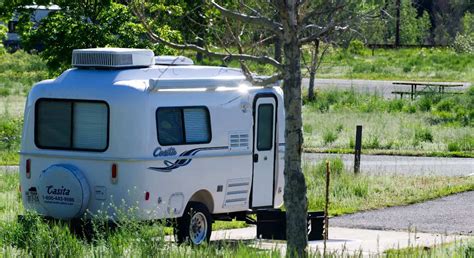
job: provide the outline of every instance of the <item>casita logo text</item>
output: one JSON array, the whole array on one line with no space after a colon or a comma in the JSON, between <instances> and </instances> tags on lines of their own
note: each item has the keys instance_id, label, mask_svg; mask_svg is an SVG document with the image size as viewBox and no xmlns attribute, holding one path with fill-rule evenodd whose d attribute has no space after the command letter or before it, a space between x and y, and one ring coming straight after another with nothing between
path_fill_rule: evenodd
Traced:
<instances>
[{"instance_id":1,"label":"casita logo text","mask_svg":"<svg viewBox=\"0 0 474 258\"><path fill-rule=\"evenodd\" d=\"M70 194L70 190L66 188L63 187L65 186L61 186L61 188L54 188L53 185L49 185L51 186L47 186L47 192L48 194L57 195L64 195L68 196Z\"/></svg>"}]
</instances>

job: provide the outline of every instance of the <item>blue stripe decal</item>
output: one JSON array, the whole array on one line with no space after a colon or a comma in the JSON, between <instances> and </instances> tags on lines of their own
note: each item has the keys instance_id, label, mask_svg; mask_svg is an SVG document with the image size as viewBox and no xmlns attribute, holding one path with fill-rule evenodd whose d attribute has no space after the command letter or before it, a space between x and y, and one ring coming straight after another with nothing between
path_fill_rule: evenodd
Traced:
<instances>
[{"instance_id":1,"label":"blue stripe decal","mask_svg":"<svg viewBox=\"0 0 474 258\"><path fill-rule=\"evenodd\" d=\"M192 159L177 159L177 160L173 162L168 160L164 160L163 162L165 166L163 167L149 167L148 169L160 172L170 172L173 170L181 167L186 166L191 163ZM227 145L222 147L218 147L198 148L189 150L184 152L179 155L179 157L188 156L193 156L202 151L224 150L228 149Z\"/></svg>"}]
</instances>

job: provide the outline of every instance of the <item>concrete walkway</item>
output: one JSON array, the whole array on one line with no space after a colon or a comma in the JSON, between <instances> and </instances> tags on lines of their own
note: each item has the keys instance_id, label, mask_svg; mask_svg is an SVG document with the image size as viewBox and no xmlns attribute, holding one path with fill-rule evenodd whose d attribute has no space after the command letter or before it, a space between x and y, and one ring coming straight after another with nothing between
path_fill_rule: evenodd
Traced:
<instances>
[{"instance_id":1,"label":"concrete walkway","mask_svg":"<svg viewBox=\"0 0 474 258\"><path fill-rule=\"evenodd\" d=\"M474 173L474 158L451 158L429 157L394 156L382 155L361 155L361 172L373 175L385 175L389 174L408 175L426 175L449 176L468 176ZM326 159L339 157L342 159L347 170L353 171L354 158L354 154L330 154L304 153L304 160L307 162L318 162Z\"/></svg>"},{"instance_id":2,"label":"concrete walkway","mask_svg":"<svg viewBox=\"0 0 474 258\"><path fill-rule=\"evenodd\" d=\"M19 168L18 166L0 166L0 173L17 173Z\"/></svg>"},{"instance_id":3,"label":"concrete walkway","mask_svg":"<svg viewBox=\"0 0 474 258\"><path fill-rule=\"evenodd\" d=\"M330 252L335 252L339 255L360 254L365 256L380 254L389 249L395 249L420 246L432 246L437 244L470 239L466 236L446 235L439 234L419 233L414 233L395 231L385 231L361 229L355 229L336 227L329 227L329 239L327 242L327 250ZM256 226L246 228L227 230L221 230L213 232L210 239L214 241L230 240L255 240L249 243L255 247L267 249L273 249L278 248L284 253L286 249L286 241L280 241L260 240L256 238ZM309 249L314 252L322 252L323 248L323 241L309 241Z\"/></svg>"}]
</instances>

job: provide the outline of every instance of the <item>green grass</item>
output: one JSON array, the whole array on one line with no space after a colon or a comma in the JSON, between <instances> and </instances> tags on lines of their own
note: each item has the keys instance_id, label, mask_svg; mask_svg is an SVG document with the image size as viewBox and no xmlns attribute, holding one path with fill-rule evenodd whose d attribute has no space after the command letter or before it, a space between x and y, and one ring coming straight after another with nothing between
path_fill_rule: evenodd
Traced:
<instances>
[{"instance_id":1,"label":"green grass","mask_svg":"<svg viewBox=\"0 0 474 258\"><path fill-rule=\"evenodd\" d=\"M366 151L383 153L420 155L425 154L437 156L463 156L472 157L474 153L474 85L464 94L453 96L425 96L414 101L403 99L394 99L388 100L375 94L358 93L354 91L322 91L316 93L316 100L312 102L306 102L303 111L304 124L303 126L305 141L304 145L307 150L339 150L343 151L354 149L355 139L355 129L358 124L363 126L362 148Z\"/></svg>"},{"instance_id":2,"label":"green grass","mask_svg":"<svg viewBox=\"0 0 474 258\"><path fill-rule=\"evenodd\" d=\"M379 80L410 80L433 81L455 81L474 82L474 55L456 53L452 48L423 48L389 49L376 49L372 54L372 50L367 48L360 49L356 54L345 49L330 47L324 57L316 76L322 78L360 79ZM252 71L257 73L270 75L276 72L273 66L257 64L251 62L247 64ZM221 60L210 60L205 58L202 64L207 65L222 65ZM303 50L303 55L307 63L310 63L310 51L307 45ZM232 67L240 68L240 63L234 60L226 65ZM273 51L272 46L260 51L270 56ZM185 50L182 54L192 58L196 57L194 53ZM306 67L303 61L302 70L304 76L309 77ZM237 52L234 48L230 50Z\"/></svg>"},{"instance_id":3,"label":"green grass","mask_svg":"<svg viewBox=\"0 0 474 258\"><path fill-rule=\"evenodd\" d=\"M474 82L474 54L460 54L449 48L432 48L428 49L424 48L394 49L376 49L373 56L370 49L365 48L358 54L350 53L342 49L330 49L329 53L324 59L316 77L323 78L343 78L362 79L385 80L417 80L440 81L461 81ZM304 51L309 61L308 51Z\"/></svg>"},{"instance_id":4,"label":"green grass","mask_svg":"<svg viewBox=\"0 0 474 258\"><path fill-rule=\"evenodd\" d=\"M389 249L384 252L387 257L455 257L464 258L462 257L470 258L474 257L474 240L470 239L472 240L457 241L453 243L443 243L428 247L411 247L400 249Z\"/></svg>"},{"instance_id":5,"label":"green grass","mask_svg":"<svg viewBox=\"0 0 474 258\"><path fill-rule=\"evenodd\" d=\"M18 175L14 173L6 174L0 172L0 238L0 256L116 256L199 257L280 257L281 253L277 250L263 250L256 241L218 241L199 248L192 248L186 245L178 246L168 241L166 235L170 234L171 229L158 224L151 225L138 223L132 218L122 218L117 229L111 230L104 226L103 221L99 219L94 220L93 228L94 234L90 240L79 237L71 233L68 226L63 223L47 223L35 214L25 213L18 190ZM343 163L339 160L331 160L332 175L331 179L330 214L334 215L395 205L401 205L422 201L457 192L469 190L474 190L474 178L444 177L405 177L401 176L381 177L375 177L362 175L356 176L343 170ZM305 171L308 187L309 208L319 210L323 208L324 176L324 163L320 163L316 166L305 166ZM219 223L213 225L213 229L228 228L234 228L244 226L241 222ZM351 255L340 250L338 253L330 253L332 257L346 257ZM26 214L25 219L21 223L16 220L17 214ZM319 253L312 253L309 257L319 257ZM418 249L413 249L414 254L418 254Z\"/></svg>"},{"instance_id":6,"label":"green grass","mask_svg":"<svg viewBox=\"0 0 474 258\"><path fill-rule=\"evenodd\" d=\"M0 96L4 97L9 95L26 96L32 85L37 82L46 79L48 76L48 72L44 61L39 56L28 54L22 51L18 51L12 54L6 53L0 54Z\"/></svg>"},{"instance_id":7,"label":"green grass","mask_svg":"<svg viewBox=\"0 0 474 258\"><path fill-rule=\"evenodd\" d=\"M357 175L344 170L344 166L339 158L330 160L332 176L331 175L330 198L330 215L338 215L393 206L412 204L460 192L474 190L474 177L454 177L432 176L379 176ZM305 165L305 173L308 190L309 210L323 210L325 202L324 198L325 172L325 163L321 162L315 166Z\"/></svg>"},{"instance_id":8,"label":"green grass","mask_svg":"<svg viewBox=\"0 0 474 258\"><path fill-rule=\"evenodd\" d=\"M5 165L18 164L19 158L18 152L20 148L20 142L22 126L23 122L22 118L18 117L14 117L7 115L0 115L0 165Z\"/></svg>"}]
</instances>

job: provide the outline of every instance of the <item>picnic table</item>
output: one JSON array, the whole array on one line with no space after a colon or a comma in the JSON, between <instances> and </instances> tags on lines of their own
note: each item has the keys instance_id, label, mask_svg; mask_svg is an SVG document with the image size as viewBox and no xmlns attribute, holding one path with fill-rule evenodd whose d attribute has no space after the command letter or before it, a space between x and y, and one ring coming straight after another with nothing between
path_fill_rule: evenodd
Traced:
<instances>
[{"instance_id":1,"label":"picnic table","mask_svg":"<svg viewBox=\"0 0 474 258\"><path fill-rule=\"evenodd\" d=\"M453 92L446 92L446 88L463 87L463 84L457 83L453 83L431 82L425 82L405 81L401 81L397 82L393 82L392 85L398 85L411 86L411 91L392 91L392 94L398 94L402 99L404 95L410 95L413 100L415 96L423 94L436 94L455 93Z\"/></svg>"}]
</instances>

